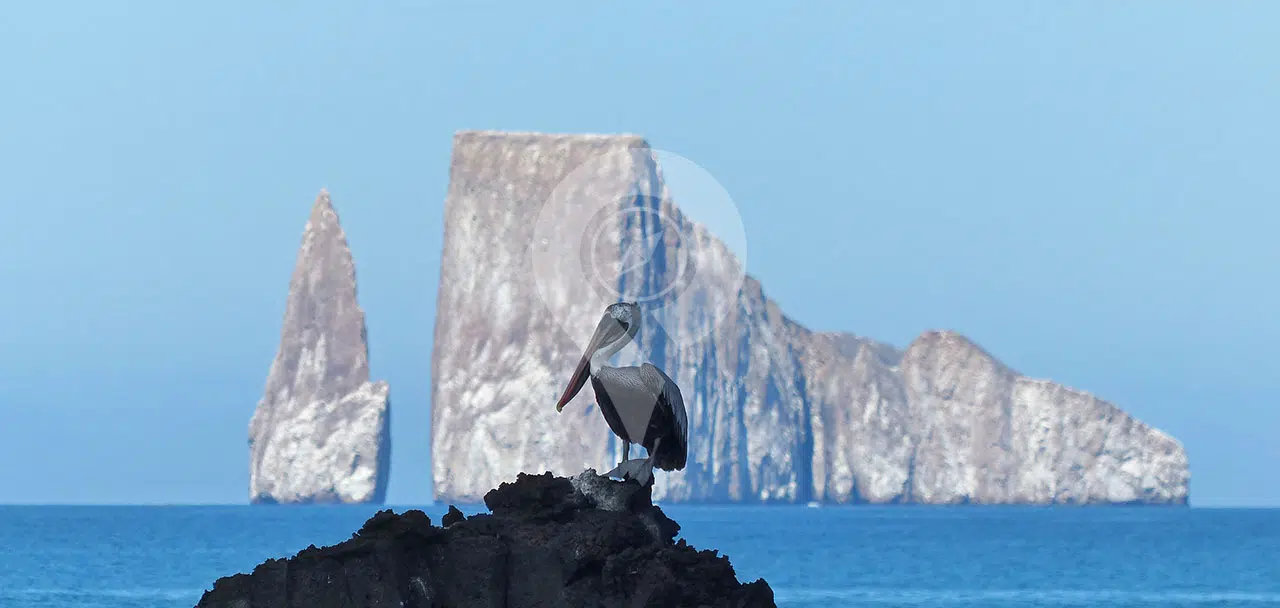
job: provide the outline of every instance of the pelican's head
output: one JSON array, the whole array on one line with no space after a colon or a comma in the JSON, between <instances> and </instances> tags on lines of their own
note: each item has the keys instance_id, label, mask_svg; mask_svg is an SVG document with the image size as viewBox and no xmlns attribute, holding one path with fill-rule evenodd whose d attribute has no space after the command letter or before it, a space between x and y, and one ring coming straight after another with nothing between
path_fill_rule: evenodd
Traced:
<instances>
[{"instance_id":1,"label":"pelican's head","mask_svg":"<svg viewBox=\"0 0 1280 608\"><path fill-rule=\"evenodd\" d=\"M564 393L558 402L556 408L558 412L581 390L590 375L592 360L598 356L602 362L620 350L638 334L642 322L638 304L634 302L618 302L607 307Z\"/></svg>"},{"instance_id":2,"label":"pelican's head","mask_svg":"<svg viewBox=\"0 0 1280 608\"><path fill-rule=\"evenodd\" d=\"M625 330L626 337L619 346L624 345L628 341L633 340L638 333L641 323L641 317L638 304L634 302L619 302L608 306L601 321L603 324L606 320L611 319L618 323Z\"/></svg>"}]
</instances>

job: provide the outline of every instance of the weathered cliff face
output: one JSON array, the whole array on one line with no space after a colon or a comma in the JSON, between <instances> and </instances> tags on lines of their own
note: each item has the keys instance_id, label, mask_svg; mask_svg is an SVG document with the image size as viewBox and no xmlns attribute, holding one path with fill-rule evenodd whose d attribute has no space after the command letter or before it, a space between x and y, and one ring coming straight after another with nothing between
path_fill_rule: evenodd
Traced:
<instances>
[{"instance_id":1,"label":"weathered cliff face","mask_svg":"<svg viewBox=\"0 0 1280 608\"><path fill-rule=\"evenodd\" d=\"M249 425L251 503L382 502L386 491L389 459L389 386L384 382L369 382L368 349L363 311L358 306L354 262L328 193L321 191L305 229L290 286L279 350L270 370L264 394Z\"/></svg>"},{"instance_id":2,"label":"weathered cliff face","mask_svg":"<svg viewBox=\"0 0 1280 608\"><path fill-rule=\"evenodd\" d=\"M811 403L814 435L812 500L885 503L902 501L910 474L914 445L905 391L895 367L903 355L890 347L845 334L818 334L798 329L793 338L800 348L805 371L806 394Z\"/></svg>"},{"instance_id":3,"label":"weathered cliff face","mask_svg":"<svg viewBox=\"0 0 1280 608\"><path fill-rule=\"evenodd\" d=\"M587 221L595 201L615 201L620 209L640 171L629 150L644 143L636 137L571 137L473 132L456 136L446 211L444 244L432 363L432 455L436 495L474 503L499 482L525 471L572 471L601 467L611 461L611 438L597 409L585 407L582 395L560 415L553 409L582 351L565 329L567 319L586 325L572 328L589 333L603 311L575 265L581 243L555 239L536 243L550 253L535 273L533 252L538 214L551 205L568 221ZM604 264L617 263L618 232L605 231L600 241ZM590 176L564 186L576 168L593 163ZM545 301L538 296L539 282L550 290Z\"/></svg>"},{"instance_id":4,"label":"weathered cliff face","mask_svg":"<svg viewBox=\"0 0 1280 608\"><path fill-rule=\"evenodd\" d=\"M474 499L498 480L524 470L571 470L612 465L617 459L615 443L586 389L558 416L552 407L605 303L631 299L653 313L623 365L644 358L663 368L680 386L689 413L690 461L684 471L657 474L653 496L676 501L979 502L1187 502L1187 458L1179 443L1100 400L1051 383L1021 377L959 334L927 331L904 351L852 334L811 332L785 316L723 243L683 215L665 186L658 165L641 138L461 132L455 141L433 363L433 460L437 496L460 500ZM550 239L538 227L557 217L563 229ZM634 251L646 252L642 265L629 260Z\"/></svg>"},{"instance_id":5,"label":"weathered cliff face","mask_svg":"<svg viewBox=\"0 0 1280 608\"><path fill-rule=\"evenodd\" d=\"M930 331L918 337L898 360L881 357L871 347L861 347L850 363L840 357L824 358L822 341L812 342L808 384L825 415L827 446L817 452L815 497L833 502L1010 503L1186 503L1188 496L1188 462L1183 448L1172 438L1133 419L1111 404L1054 383L1022 377L958 333Z\"/></svg>"}]
</instances>

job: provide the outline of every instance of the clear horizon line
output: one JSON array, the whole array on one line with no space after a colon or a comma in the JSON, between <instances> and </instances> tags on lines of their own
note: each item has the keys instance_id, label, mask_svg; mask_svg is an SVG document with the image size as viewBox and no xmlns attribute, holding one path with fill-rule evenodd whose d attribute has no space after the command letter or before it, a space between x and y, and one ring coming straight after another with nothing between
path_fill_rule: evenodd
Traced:
<instances>
[{"instance_id":1,"label":"clear horizon line","mask_svg":"<svg viewBox=\"0 0 1280 608\"><path fill-rule=\"evenodd\" d=\"M252 503L247 502L143 502L133 503L111 502L0 502L0 508L13 507L41 507L48 508L71 507L93 507L106 508L129 507L252 507L265 509L299 507L329 507L340 508L373 507L380 509L409 509L452 505L461 507L484 506L482 502L475 503L444 501L416 503ZM1280 510L1280 504L1220 504L1204 505L1132 504L1034 504L1030 503L1010 504L938 504L918 503L896 504L855 504L819 503L822 507L836 509L881 508L955 508L979 510L996 508L1073 509L1160 509L1165 508L1207 510ZM680 507L730 507L807 508L808 503L750 503L718 502L714 503L653 501L663 506Z\"/></svg>"}]
</instances>

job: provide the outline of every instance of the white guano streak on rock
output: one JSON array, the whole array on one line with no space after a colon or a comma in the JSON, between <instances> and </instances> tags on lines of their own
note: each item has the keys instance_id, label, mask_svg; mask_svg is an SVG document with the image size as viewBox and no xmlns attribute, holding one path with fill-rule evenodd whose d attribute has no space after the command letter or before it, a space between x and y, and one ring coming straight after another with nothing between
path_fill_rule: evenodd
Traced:
<instances>
[{"instance_id":1,"label":"white guano streak on rock","mask_svg":"<svg viewBox=\"0 0 1280 608\"><path fill-rule=\"evenodd\" d=\"M709 333L703 341L664 340L655 324L644 325L639 349L677 381L688 409L690 454L686 470L655 475L654 499L672 501L821 501L833 503L1093 503L1102 502L1187 503L1189 480L1185 450L1174 439L1137 421L1110 404L1050 382L1022 377L955 332L925 332L904 351L853 334L813 332L787 318L750 276L739 291L717 294L713 287L733 281L698 281L704 291L682 292L663 302L663 326L677 335ZM470 501L519 471L566 473L616 463L609 431L591 401L589 386L558 415L552 407L580 354L560 326L588 334L601 311L585 304L583 281L564 269L537 268L538 279L552 281L553 300L545 306L534 292L530 228L550 191L580 164L646 144L639 138L464 131L455 138L433 358L432 455L438 498ZM655 161L636 170L599 171L578 195L612 198L632 187L646 194L631 204L654 205L677 226L673 232L645 222L619 226L602 244L620 253L634 246L663 253L656 260L674 260L681 249L691 254L698 270L730 277L741 268L729 249L679 211ZM657 262L624 271L618 281L627 296L668 283L674 270ZM735 302L726 318L709 320L705 303L710 297ZM580 254L576 243L549 243L565 260ZM565 222L577 221L572 203L562 205Z\"/></svg>"},{"instance_id":2,"label":"white guano streak on rock","mask_svg":"<svg viewBox=\"0 0 1280 608\"><path fill-rule=\"evenodd\" d=\"M383 502L385 496L389 450L389 386L384 382L369 382L368 350L363 312L358 306L354 262L327 191L319 194L304 232L290 287L279 350L269 373L263 398L259 403L250 422L250 502L282 503L338 502L351 503Z\"/></svg>"}]
</instances>

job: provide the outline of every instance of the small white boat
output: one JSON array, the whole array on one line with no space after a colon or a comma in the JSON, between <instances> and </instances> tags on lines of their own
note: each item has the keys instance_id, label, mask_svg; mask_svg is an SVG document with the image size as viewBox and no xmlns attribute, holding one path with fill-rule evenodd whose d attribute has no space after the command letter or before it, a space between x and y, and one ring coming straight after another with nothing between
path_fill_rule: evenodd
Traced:
<instances>
[{"instance_id":1,"label":"small white boat","mask_svg":"<svg viewBox=\"0 0 1280 608\"><path fill-rule=\"evenodd\" d=\"M807 503L807 507L812 508L817 508L821 507L821 503L817 501L811 501Z\"/></svg>"}]
</instances>

